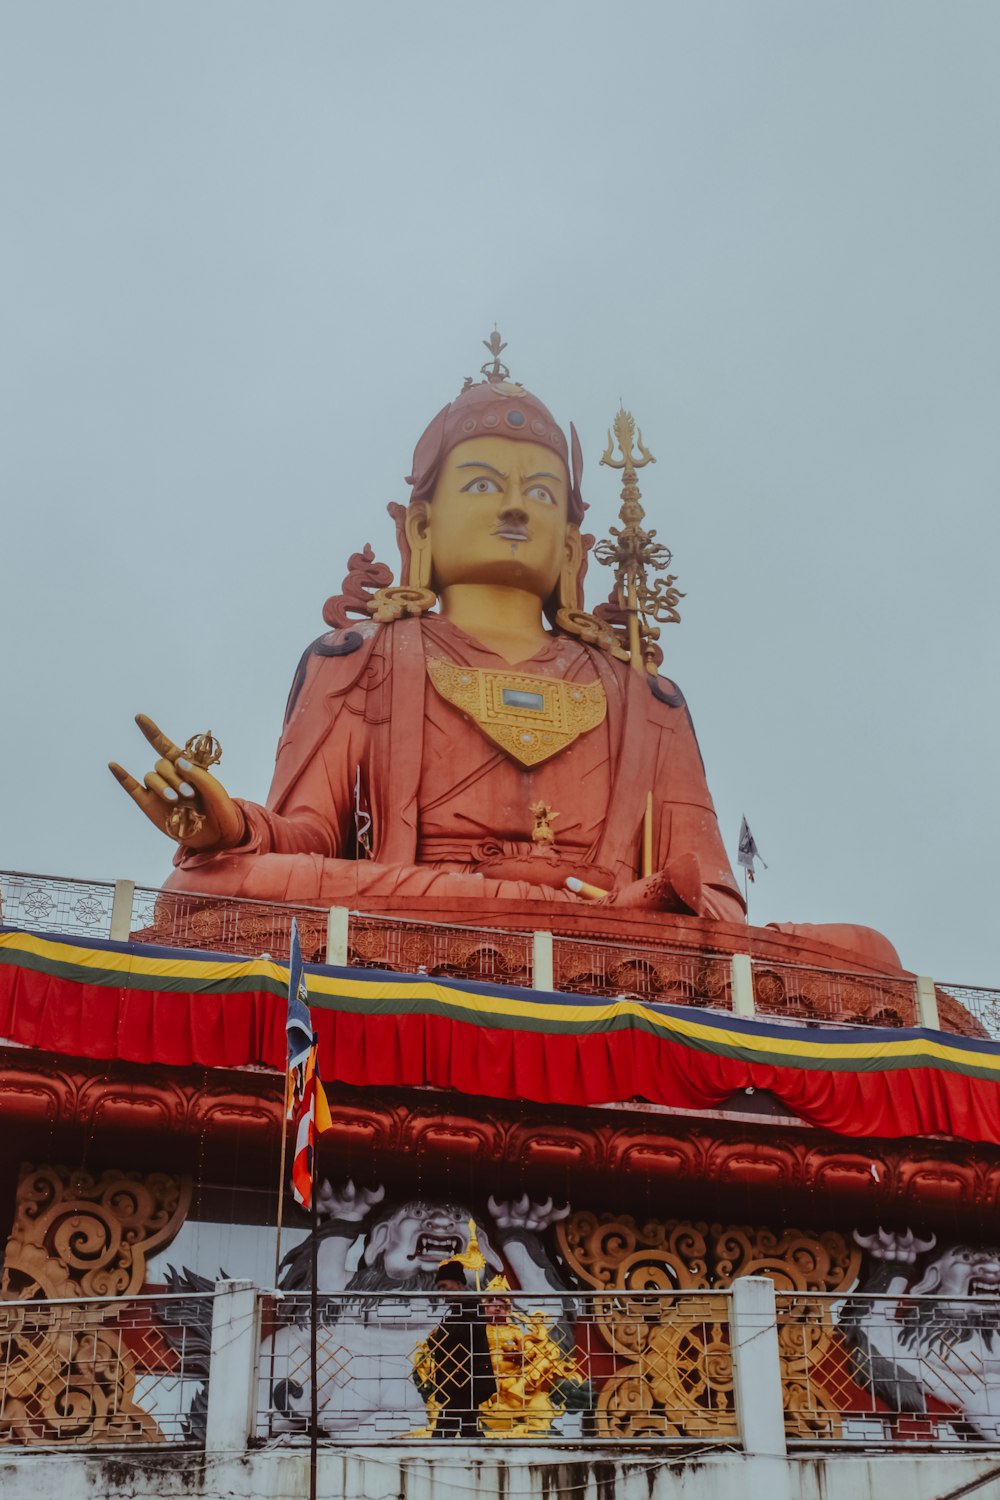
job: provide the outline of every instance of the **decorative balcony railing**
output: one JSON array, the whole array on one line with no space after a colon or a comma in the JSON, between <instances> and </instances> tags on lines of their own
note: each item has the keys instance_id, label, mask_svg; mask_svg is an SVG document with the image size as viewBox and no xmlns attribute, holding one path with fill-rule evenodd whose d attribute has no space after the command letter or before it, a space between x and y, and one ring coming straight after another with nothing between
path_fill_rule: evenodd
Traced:
<instances>
[{"instance_id":1,"label":"decorative balcony railing","mask_svg":"<svg viewBox=\"0 0 1000 1500\"><path fill-rule=\"evenodd\" d=\"M311 906L187 894L138 886L129 881L99 882L15 872L0 872L0 920L8 927L172 947L186 947L247 957L266 955L279 960L287 954L292 920L297 920L307 961L458 978L519 987L640 999L762 1015L800 1025L921 1026L1000 1039L1000 991L890 975L868 975L660 945L455 925Z\"/></svg>"},{"instance_id":2,"label":"decorative balcony railing","mask_svg":"<svg viewBox=\"0 0 1000 1500\"><path fill-rule=\"evenodd\" d=\"M315 1357L310 1296L259 1291L247 1282L220 1282L213 1291L113 1299L0 1302L0 1449L75 1450L176 1445L232 1455L263 1447L459 1443L553 1445L625 1452L636 1446L778 1454L787 1448L899 1451L1000 1449L1000 1297L995 1294L958 1298L777 1292L768 1277L746 1275L719 1290L571 1290L532 1295L503 1288L464 1293L355 1291L316 1297ZM314 1427L312 1369L317 1375Z\"/></svg>"},{"instance_id":3,"label":"decorative balcony railing","mask_svg":"<svg viewBox=\"0 0 1000 1500\"><path fill-rule=\"evenodd\" d=\"M131 1299L98 1299L0 1302L0 1447L116 1447L139 1445L196 1444L203 1434L204 1393L208 1384L213 1293L192 1294L183 1310L175 1298L149 1296Z\"/></svg>"}]
</instances>

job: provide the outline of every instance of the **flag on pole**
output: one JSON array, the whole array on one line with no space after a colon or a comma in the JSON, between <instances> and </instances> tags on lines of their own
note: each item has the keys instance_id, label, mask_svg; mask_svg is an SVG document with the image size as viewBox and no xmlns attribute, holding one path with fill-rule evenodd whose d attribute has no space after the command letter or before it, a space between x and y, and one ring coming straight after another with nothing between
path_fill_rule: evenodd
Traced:
<instances>
[{"instance_id":1,"label":"flag on pole","mask_svg":"<svg viewBox=\"0 0 1000 1500\"><path fill-rule=\"evenodd\" d=\"M297 921L293 918L292 924L289 965L289 984L286 1029L288 1048L288 1074L290 1084L296 1073L303 1069L313 1042L313 1026L308 1001ZM304 1084L304 1074L299 1081Z\"/></svg>"},{"instance_id":2,"label":"flag on pole","mask_svg":"<svg viewBox=\"0 0 1000 1500\"><path fill-rule=\"evenodd\" d=\"M332 1127L328 1104L317 1066L317 1045L310 1012L297 924L293 918L289 966L289 986L286 1031L288 1042L288 1063L286 1087L286 1115L295 1122L295 1141L291 1171L293 1196L302 1207L310 1209L312 1201L316 1135Z\"/></svg>"},{"instance_id":3,"label":"flag on pole","mask_svg":"<svg viewBox=\"0 0 1000 1500\"><path fill-rule=\"evenodd\" d=\"M317 1050L315 1044L311 1047L304 1069L304 1087L302 1097L295 1102L294 1113L296 1123L294 1148L291 1172L293 1197L306 1210L311 1208L314 1179L315 1145L317 1135L333 1127L324 1088L317 1069L316 1054Z\"/></svg>"},{"instance_id":4,"label":"flag on pole","mask_svg":"<svg viewBox=\"0 0 1000 1500\"><path fill-rule=\"evenodd\" d=\"M755 880L754 859L758 859L765 869L769 868L761 857L752 833L744 815L741 822L738 847L738 864L746 870L748 879L752 882Z\"/></svg>"}]
</instances>

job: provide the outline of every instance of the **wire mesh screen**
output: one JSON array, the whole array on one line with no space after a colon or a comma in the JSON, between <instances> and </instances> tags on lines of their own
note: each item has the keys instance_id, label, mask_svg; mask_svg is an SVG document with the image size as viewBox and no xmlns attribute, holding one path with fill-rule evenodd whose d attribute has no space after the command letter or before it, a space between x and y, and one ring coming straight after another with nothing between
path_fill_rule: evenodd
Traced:
<instances>
[{"instance_id":1,"label":"wire mesh screen","mask_svg":"<svg viewBox=\"0 0 1000 1500\"><path fill-rule=\"evenodd\" d=\"M684 952L636 944L618 944L601 939L591 941L557 937L553 945L554 978L556 991L653 999L668 1003L727 1009L731 1008L731 963L727 957L706 953Z\"/></svg>"},{"instance_id":2,"label":"wire mesh screen","mask_svg":"<svg viewBox=\"0 0 1000 1500\"><path fill-rule=\"evenodd\" d=\"M916 987L913 979L860 975L785 964L754 962L754 991L757 1010L762 1014L805 1022L822 1022L839 1025L867 1025L900 1028L916 1026Z\"/></svg>"},{"instance_id":3,"label":"wire mesh screen","mask_svg":"<svg viewBox=\"0 0 1000 1500\"><path fill-rule=\"evenodd\" d=\"M1000 1445L1000 1297L904 1297L864 1294L839 1299L813 1294L778 1294L777 1321L783 1380L786 1430L789 1443L826 1443L882 1447Z\"/></svg>"},{"instance_id":4,"label":"wire mesh screen","mask_svg":"<svg viewBox=\"0 0 1000 1500\"><path fill-rule=\"evenodd\" d=\"M15 872L0 872L0 920L7 926L29 931L57 932L69 935L106 939L110 936L115 883L58 878Z\"/></svg>"},{"instance_id":5,"label":"wire mesh screen","mask_svg":"<svg viewBox=\"0 0 1000 1500\"><path fill-rule=\"evenodd\" d=\"M207 1393L212 1297L192 1298L184 1311L168 1299L152 1298L127 1301L0 1302L0 1446L96 1446L196 1444L203 1439Z\"/></svg>"},{"instance_id":6,"label":"wire mesh screen","mask_svg":"<svg viewBox=\"0 0 1000 1500\"><path fill-rule=\"evenodd\" d=\"M352 913L349 928L349 964L361 968L382 968L405 973L425 972L431 976L463 978L529 988L532 983L532 937L529 933L413 922Z\"/></svg>"},{"instance_id":7,"label":"wire mesh screen","mask_svg":"<svg viewBox=\"0 0 1000 1500\"><path fill-rule=\"evenodd\" d=\"M325 908L206 896L149 888L136 888L133 910L132 940L170 947L190 948L248 957L268 956L280 962L288 960L292 919L297 919L303 955L307 962L325 963L327 912Z\"/></svg>"},{"instance_id":8,"label":"wire mesh screen","mask_svg":"<svg viewBox=\"0 0 1000 1500\"><path fill-rule=\"evenodd\" d=\"M940 1003L940 998L942 994L956 1002L975 1018L988 1036L994 1040L1000 1040L1000 991L982 987L965 986L947 983L938 986L939 1001L943 1030L956 1029L948 1024L949 1019Z\"/></svg>"},{"instance_id":9,"label":"wire mesh screen","mask_svg":"<svg viewBox=\"0 0 1000 1500\"><path fill-rule=\"evenodd\" d=\"M320 1297L317 1327L317 1415L319 1432L324 1439L350 1442L474 1440L606 1442L613 1439L669 1442L674 1444L737 1441L726 1294L536 1294L483 1292ZM288 1441L309 1433L311 1399L310 1298L295 1294L280 1301L265 1324L261 1353L257 1424L260 1439Z\"/></svg>"}]
</instances>

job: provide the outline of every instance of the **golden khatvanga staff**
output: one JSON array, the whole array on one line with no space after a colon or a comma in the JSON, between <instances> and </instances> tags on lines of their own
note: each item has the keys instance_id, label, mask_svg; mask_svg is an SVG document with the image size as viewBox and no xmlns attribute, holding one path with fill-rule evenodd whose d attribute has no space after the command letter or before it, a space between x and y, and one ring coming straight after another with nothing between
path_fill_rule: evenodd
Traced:
<instances>
[{"instance_id":1,"label":"golden khatvanga staff","mask_svg":"<svg viewBox=\"0 0 1000 1500\"><path fill-rule=\"evenodd\" d=\"M608 604L598 609L598 616L616 624L626 624L630 662L635 672L656 676L660 631L658 623L680 623L678 603L684 594L676 588L676 575L670 574L650 585L647 570L661 571L669 566L673 554L665 544L655 541L656 530L643 527L645 516L636 472L657 460L646 447L632 415L621 406L609 431L607 446L600 463L622 472L620 527L610 527L611 537L597 544L594 554L598 561L615 569L615 580ZM645 878L653 873L653 799L651 790L646 794L638 872ZM566 880L567 887L587 899L599 899L608 893L576 880ZM622 457L613 458L615 443Z\"/></svg>"}]
</instances>

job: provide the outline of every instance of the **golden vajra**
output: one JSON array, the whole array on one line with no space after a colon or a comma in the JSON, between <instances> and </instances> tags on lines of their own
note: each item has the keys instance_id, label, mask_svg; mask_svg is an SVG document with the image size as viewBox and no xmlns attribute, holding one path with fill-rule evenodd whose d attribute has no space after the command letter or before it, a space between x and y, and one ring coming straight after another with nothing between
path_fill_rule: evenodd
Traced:
<instances>
[{"instance_id":1,"label":"golden vajra","mask_svg":"<svg viewBox=\"0 0 1000 1500\"><path fill-rule=\"evenodd\" d=\"M485 1257L480 1249L476 1224L474 1218L468 1220L469 1238L467 1249L463 1252L451 1254L439 1263L442 1266L455 1261L468 1270L472 1270L475 1275L477 1291L481 1289L481 1274L487 1264Z\"/></svg>"},{"instance_id":2,"label":"golden vajra","mask_svg":"<svg viewBox=\"0 0 1000 1500\"><path fill-rule=\"evenodd\" d=\"M600 563L615 567L615 598L618 610L626 616L630 659L635 670L656 673L656 645L661 632L655 623L679 623L678 601L685 596L675 588L675 574L650 584L647 570L662 571L670 565L672 555L668 547L654 540L657 531L643 528L644 515L636 472L656 460L645 446L631 414L619 408L600 464L622 471L620 526L610 528L612 540L604 540L595 547L594 555ZM622 458L612 457L616 442Z\"/></svg>"},{"instance_id":3,"label":"golden vajra","mask_svg":"<svg viewBox=\"0 0 1000 1500\"><path fill-rule=\"evenodd\" d=\"M205 821L205 815L193 807L181 804L172 809L166 820L166 831L179 842L185 843L199 832ZM184 755L196 766L205 771L222 760L222 745L209 731L191 737L184 745Z\"/></svg>"}]
</instances>

